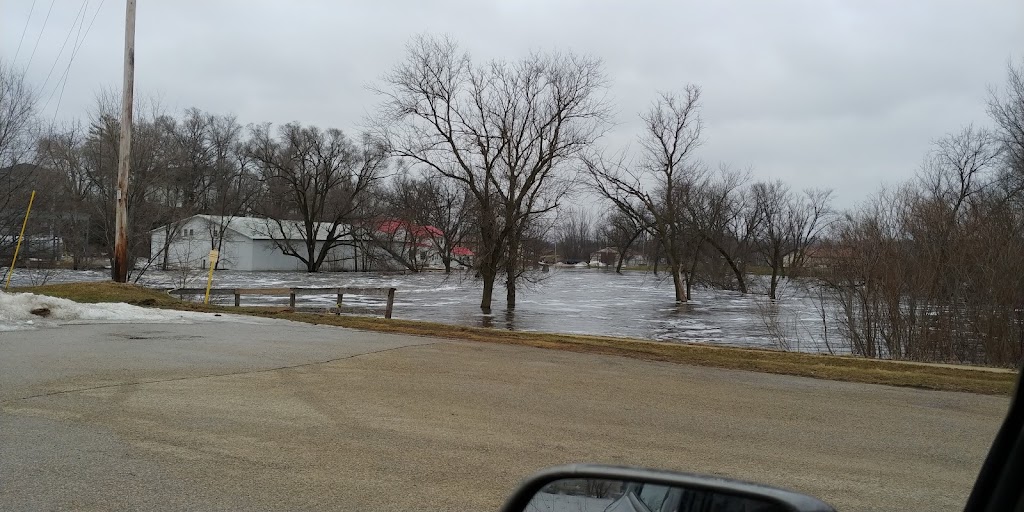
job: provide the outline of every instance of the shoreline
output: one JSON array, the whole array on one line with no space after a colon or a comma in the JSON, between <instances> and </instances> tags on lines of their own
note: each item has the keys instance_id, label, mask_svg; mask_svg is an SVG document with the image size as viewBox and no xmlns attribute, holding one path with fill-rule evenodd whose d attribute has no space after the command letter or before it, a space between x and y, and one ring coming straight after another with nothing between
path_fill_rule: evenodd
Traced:
<instances>
[{"instance_id":1,"label":"shoreline","mask_svg":"<svg viewBox=\"0 0 1024 512\"><path fill-rule=\"evenodd\" d=\"M288 308L270 307L234 307L203 305L180 300L158 291L134 285L125 285L106 282L57 284L13 289L12 292L26 292L65 298L84 303L121 302L147 307L226 314L236 314L283 319L318 325L328 325L377 332L406 334L467 341L521 345L572 352L614 355L636 359L815 378L819 379L995 395L1010 395L1016 383L1016 369L922 362L870 359L853 356L841 356L691 343L668 342L616 337L506 330L494 328L470 327L421 321L298 312Z\"/></svg>"}]
</instances>

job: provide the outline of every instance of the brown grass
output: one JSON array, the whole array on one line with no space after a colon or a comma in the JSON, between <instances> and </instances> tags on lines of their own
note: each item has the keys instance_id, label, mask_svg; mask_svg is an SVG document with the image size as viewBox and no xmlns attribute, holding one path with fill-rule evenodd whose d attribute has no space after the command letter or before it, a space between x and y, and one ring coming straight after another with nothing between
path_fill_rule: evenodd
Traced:
<instances>
[{"instance_id":1,"label":"brown grass","mask_svg":"<svg viewBox=\"0 0 1024 512\"><path fill-rule=\"evenodd\" d=\"M406 334L483 342L512 344L584 353L613 355L645 360L791 375L833 380L986 394L1005 395L1012 392L1017 374L1011 370L875 360L871 359L691 344L658 342L623 338L528 332L458 326L418 321L296 312L287 308L210 306L179 300L161 292L133 285L98 282L58 284L16 290L66 298L81 302L124 302L143 306L198 311L243 314L381 332Z\"/></svg>"}]
</instances>

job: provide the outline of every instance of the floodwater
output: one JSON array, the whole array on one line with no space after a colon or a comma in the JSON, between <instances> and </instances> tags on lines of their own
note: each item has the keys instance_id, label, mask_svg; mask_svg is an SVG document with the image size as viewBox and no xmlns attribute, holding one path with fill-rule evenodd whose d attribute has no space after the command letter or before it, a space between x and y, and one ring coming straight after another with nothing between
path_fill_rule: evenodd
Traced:
<instances>
[{"instance_id":1,"label":"floodwater","mask_svg":"<svg viewBox=\"0 0 1024 512\"><path fill-rule=\"evenodd\" d=\"M433 272L403 274L266 272L219 271L215 273L213 287L397 287L393 318L518 330L620 336L669 341L680 341L813 352L848 353L836 337L825 338L825 332L835 332L828 314L823 324L820 305L803 285L784 282L779 301L768 301L763 295L694 287L692 300L685 304L675 304L671 281L664 273L657 276L649 272L625 272L619 275L609 270L554 268L550 272L532 274L532 282L524 283L518 291L515 311L505 311L503 287L496 288L492 312L484 315L479 308L481 284L470 275ZM191 275L186 281L180 272L150 270L140 280L140 284L156 287L204 287L206 276ZM343 313L382 315L386 298L345 295ZM49 282L108 279L107 271L50 271ZM335 306L335 295L300 295L297 307L322 311ZM242 296L243 305L287 305L287 297ZM28 285L41 279L30 271L17 271L12 286ZM231 296L210 297L215 302L228 305L234 304ZM754 289L762 285L760 278L751 276Z\"/></svg>"}]
</instances>

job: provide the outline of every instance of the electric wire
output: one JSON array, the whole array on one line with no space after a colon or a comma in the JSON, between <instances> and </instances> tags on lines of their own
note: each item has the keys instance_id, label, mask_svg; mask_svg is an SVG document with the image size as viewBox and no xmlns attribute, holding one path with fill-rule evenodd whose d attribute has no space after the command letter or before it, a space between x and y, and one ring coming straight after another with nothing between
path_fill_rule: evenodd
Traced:
<instances>
[{"instance_id":1,"label":"electric wire","mask_svg":"<svg viewBox=\"0 0 1024 512\"><path fill-rule=\"evenodd\" d=\"M13 65L17 58L20 52L32 15L37 0L33 0L21 35L19 41L17 48L11 63Z\"/></svg>"},{"instance_id":2,"label":"electric wire","mask_svg":"<svg viewBox=\"0 0 1024 512\"><path fill-rule=\"evenodd\" d=\"M67 66L62 77L63 83L61 86L51 125L56 121L57 114L62 101L63 94L68 81L70 69L73 62L88 36L100 10L102 9L105 0L101 0L97 8L94 12L92 18L81 39L76 38L76 43ZM78 31L81 32L81 24ZM85 18L83 16L83 26Z\"/></svg>"},{"instance_id":3,"label":"electric wire","mask_svg":"<svg viewBox=\"0 0 1024 512\"><path fill-rule=\"evenodd\" d=\"M84 24L84 9L87 4L88 0L84 0L82 6L79 10L58 53L49 71L43 81L40 87L40 91L44 90L54 70L60 59L75 28L79 23L79 18L81 18Z\"/></svg>"},{"instance_id":4,"label":"electric wire","mask_svg":"<svg viewBox=\"0 0 1024 512\"><path fill-rule=\"evenodd\" d=\"M39 34L34 45L27 64L26 64L25 68L26 72L31 65L31 64L40 41L42 36L44 32L55 2L55 0L51 0L51 3L49 7Z\"/></svg>"}]
</instances>

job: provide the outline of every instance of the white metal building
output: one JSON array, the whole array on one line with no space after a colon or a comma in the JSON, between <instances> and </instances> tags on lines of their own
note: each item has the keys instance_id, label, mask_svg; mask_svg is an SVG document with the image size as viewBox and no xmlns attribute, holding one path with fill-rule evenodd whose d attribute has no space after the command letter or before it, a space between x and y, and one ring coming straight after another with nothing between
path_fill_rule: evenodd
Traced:
<instances>
[{"instance_id":1,"label":"white metal building","mask_svg":"<svg viewBox=\"0 0 1024 512\"><path fill-rule=\"evenodd\" d=\"M175 223L173 231L167 226L161 226L151 231L151 249L155 265L159 265L164 259L165 240L168 232L172 232L171 242L167 246L166 258L169 268L207 268L210 249L216 246L217 234L222 226L226 226L220 252L218 269L254 271L302 271L307 269L299 258L284 254L273 238L286 239L303 254L304 243L299 233L300 225L292 222L285 224L285 236L281 235L277 222L270 219L251 217L223 217L204 215L195 215ZM352 243L333 248L320 270L353 270L355 266L355 251ZM317 229L318 242L323 243L330 225L323 222Z\"/></svg>"}]
</instances>

